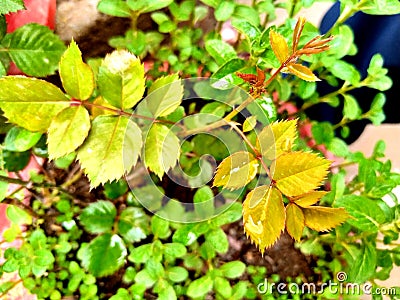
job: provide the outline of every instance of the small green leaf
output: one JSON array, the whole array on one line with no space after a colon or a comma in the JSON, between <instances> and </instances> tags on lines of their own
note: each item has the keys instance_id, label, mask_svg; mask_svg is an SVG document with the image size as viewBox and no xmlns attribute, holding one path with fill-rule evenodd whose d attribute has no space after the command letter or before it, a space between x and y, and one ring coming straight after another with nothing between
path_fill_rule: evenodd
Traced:
<instances>
[{"instance_id":1,"label":"small green leaf","mask_svg":"<svg viewBox=\"0 0 400 300\"><path fill-rule=\"evenodd\" d=\"M145 89L144 67L136 56L125 50L117 50L106 56L102 64L99 69L98 80L98 86L101 94L105 100L115 107L123 109L131 108L141 100Z\"/></svg>"},{"instance_id":2,"label":"small green leaf","mask_svg":"<svg viewBox=\"0 0 400 300\"><path fill-rule=\"evenodd\" d=\"M216 277L214 280L214 287L215 291L219 294L225 299L230 299L230 298L232 294L232 288L230 282L226 279L222 277Z\"/></svg>"},{"instance_id":3,"label":"small green leaf","mask_svg":"<svg viewBox=\"0 0 400 300\"><path fill-rule=\"evenodd\" d=\"M221 1L216 9L215 8L214 15L216 20L219 21L225 21L229 19L232 15L234 12L235 8L235 4L234 2L226 1Z\"/></svg>"},{"instance_id":4,"label":"small green leaf","mask_svg":"<svg viewBox=\"0 0 400 300\"><path fill-rule=\"evenodd\" d=\"M130 242L137 242L141 240L146 238L149 233L148 224L148 219L146 215L141 208L135 207L129 207L121 211L123 212L119 215L118 228L118 233L122 235L124 238Z\"/></svg>"},{"instance_id":5,"label":"small green leaf","mask_svg":"<svg viewBox=\"0 0 400 300\"><path fill-rule=\"evenodd\" d=\"M356 68L352 65L351 64L344 61L338 60L334 62L332 66L327 67L332 73L332 74L338 78L349 82L353 85L357 85L359 83L360 79L360 74Z\"/></svg>"},{"instance_id":6,"label":"small green leaf","mask_svg":"<svg viewBox=\"0 0 400 300\"><path fill-rule=\"evenodd\" d=\"M102 0L98 3L97 8L100 12L110 15L118 17L125 17L129 18L131 16L129 7L126 1L120 0Z\"/></svg>"},{"instance_id":7,"label":"small green leaf","mask_svg":"<svg viewBox=\"0 0 400 300\"><path fill-rule=\"evenodd\" d=\"M377 0L366 0L368 1L363 1L359 7L359 9L363 12L367 14L376 15L392 15L400 13L400 5L399 1L395 0L385 0L381 1Z\"/></svg>"},{"instance_id":8,"label":"small green leaf","mask_svg":"<svg viewBox=\"0 0 400 300\"><path fill-rule=\"evenodd\" d=\"M48 137L47 141L49 158L54 159L62 157L76 150L85 140L89 133L91 123L90 122L90 117L88 111L82 106L73 106L65 109L58 114L53 120L48 130Z\"/></svg>"},{"instance_id":9,"label":"small green leaf","mask_svg":"<svg viewBox=\"0 0 400 300\"><path fill-rule=\"evenodd\" d=\"M167 238L170 234L169 225L169 221L166 220L161 218L156 215L154 215L151 220L151 227L153 234L158 238L162 238L160 239Z\"/></svg>"},{"instance_id":10,"label":"small green leaf","mask_svg":"<svg viewBox=\"0 0 400 300\"><path fill-rule=\"evenodd\" d=\"M183 95L183 86L177 74L173 74L158 78L149 89L148 94L145 100L147 107L155 118L162 116L166 116L174 112L181 103Z\"/></svg>"},{"instance_id":11,"label":"small green leaf","mask_svg":"<svg viewBox=\"0 0 400 300\"><path fill-rule=\"evenodd\" d=\"M9 13L15 12L19 10L21 10L25 8L23 0L0 0L0 15L5 15Z\"/></svg>"},{"instance_id":12,"label":"small green leaf","mask_svg":"<svg viewBox=\"0 0 400 300\"><path fill-rule=\"evenodd\" d=\"M43 77L54 74L58 66L59 61L66 48L64 44L56 34L55 34L46 26L35 23L30 23L16 29L12 34L7 34L2 41L3 51L9 54L12 60L22 72L30 76Z\"/></svg>"},{"instance_id":13,"label":"small green leaf","mask_svg":"<svg viewBox=\"0 0 400 300\"><path fill-rule=\"evenodd\" d=\"M28 150L32 148L40 139L42 135L41 133L34 133L27 130L23 128L17 127L12 127L7 133L4 142L4 149L11 151L19 152L23 152Z\"/></svg>"},{"instance_id":14,"label":"small green leaf","mask_svg":"<svg viewBox=\"0 0 400 300\"><path fill-rule=\"evenodd\" d=\"M245 120L243 124L243 132L247 132L253 130L257 123L257 117L255 116L251 116Z\"/></svg>"},{"instance_id":15,"label":"small green leaf","mask_svg":"<svg viewBox=\"0 0 400 300\"><path fill-rule=\"evenodd\" d=\"M382 93L378 93L374 98L371 104L370 110L366 113L366 117L376 126L381 124L385 119L385 114L383 110L384 105L386 101L386 96Z\"/></svg>"},{"instance_id":16,"label":"small green leaf","mask_svg":"<svg viewBox=\"0 0 400 300\"><path fill-rule=\"evenodd\" d=\"M231 279L235 279L238 278L245 272L246 266L243 262L239 261L230 261L232 262L228 262L222 265L219 269L222 273L224 277Z\"/></svg>"},{"instance_id":17,"label":"small green leaf","mask_svg":"<svg viewBox=\"0 0 400 300\"><path fill-rule=\"evenodd\" d=\"M135 282L136 282L142 285L146 286L146 288L148 288L152 287L157 280L152 276L147 269L143 269L137 273L135 277Z\"/></svg>"},{"instance_id":18,"label":"small green leaf","mask_svg":"<svg viewBox=\"0 0 400 300\"><path fill-rule=\"evenodd\" d=\"M6 209L6 214L8 219L13 223L20 225L28 225L32 224L32 216L28 213L22 209L14 205L8 205Z\"/></svg>"},{"instance_id":19,"label":"small green leaf","mask_svg":"<svg viewBox=\"0 0 400 300\"><path fill-rule=\"evenodd\" d=\"M206 233L205 236L206 241L208 241L214 248L217 253L225 253L227 252L229 247L229 243L227 237L225 233L221 228L218 228L213 230Z\"/></svg>"},{"instance_id":20,"label":"small green leaf","mask_svg":"<svg viewBox=\"0 0 400 300\"><path fill-rule=\"evenodd\" d=\"M234 73L240 70L245 67L246 63L243 59L237 58L233 58L223 63L225 64L221 65L217 71L215 71L211 78L220 79L226 76L227 75Z\"/></svg>"},{"instance_id":21,"label":"small green leaf","mask_svg":"<svg viewBox=\"0 0 400 300\"><path fill-rule=\"evenodd\" d=\"M82 266L86 269L92 274L97 277L101 277L110 275L117 271L121 267L123 266L124 262L127 252L125 245L120 237L117 235L109 233L104 234L99 236L92 240L88 246L83 250L82 259Z\"/></svg>"},{"instance_id":22,"label":"small green leaf","mask_svg":"<svg viewBox=\"0 0 400 300\"><path fill-rule=\"evenodd\" d=\"M35 249L34 255L33 264L38 266L45 267L51 265L54 261L55 260L53 255L51 251L46 249L37 249L36 251Z\"/></svg>"},{"instance_id":23,"label":"small green leaf","mask_svg":"<svg viewBox=\"0 0 400 300\"><path fill-rule=\"evenodd\" d=\"M181 282L185 281L188 277L188 272L185 268L177 266L176 267L172 267L166 270L167 275L169 279L173 282Z\"/></svg>"},{"instance_id":24,"label":"small green leaf","mask_svg":"<svg viewBox=\"0 0 400 300\"><path fill-rule=\"evenodd\" d=\"M110 231L112 229L117 212L114 204L108 201L103 201L101 200L96 202L92 203L83 210L79 217L81 223L84 227L87 232L91 233L102 233Z\"/></svg>"},{"instance_id":25,"label":"small green leaf","mask_svg":"<svg viewBox=\"0 0 400 300\"><path fill-rule=\"evenodd\" d=\"M232 20L232 26L236 28L239 32L245 35L252 40L257 38L257 37L261 35L261 33L259 29L251 23L243 19L236 18Z\"/></svg>"},{"instance_id":26,"label":"small green leaf","mask_svg":"<svg viewBox=\"0 0 400 300\"><path fill-rule=\"evenodd\" d=\"M153 254L153 249L152 251L153 245L151 244L144 244L137 247L130 251L130 253L129 258L128 256L129 261L136 263L145 263Z\"/></svg>"},{"instance_id":27,"label":"small green leaf","mask_svg":"<svg viewBox=\"0 0 400 300\"><path fill-rule=\"evenodd\" d=\"M362 112L357 101L353 96L348 94L344 94L343 97L344 97L344 101L343 116L349 119L350 120L356 120L360 118Z\"/></svg>"},{"instance_id":28,"label":"small green leaf","mask_svg":"<svg viewBox=\"0 0 400 300\"><path fill-rule=\"evenodd\" d=\"M179 258L184 256L187 252L187 250L185 246L180 243L168 243L164 244L164 253L175 258Z\"/></svg>"},{"instance_id":29,"label":"small green leaf","mask_svg":"<svg viewBox=\"0 0 400 300\"><path fill-rule=\"evenodd\" d=\"M327 149L333 153L335 155L339 157L346 157L349 153L349 149L347 144L342 140L338 138L333 138L329 144L327 145Z\"/></svg>"},{"instance_id":30,"label":"small green leaf","mask_svg":"<svg viewBox=\"0 0 400 300\"><path fill-rule=\"evenodd\" d=\"M89 66L82 61L81 52L76 43L73 40L66 51L61 58L60 63L59 71L61 80L64 88L67 93L71 96L76 99L84 100L88 99L91 95L94 89L94 76L93 72Z\"/></svg>"},{"instance_id":31,"label":"small green leaf","mask_svg":"<svg viewBox=\"0 0 400 300\"><path fill-rule=\"evenodd\" d=\"M166 172L176 165L177 162L180 155L180 145L179 140L176 136L167 126L157 123L153 123L147 135L145 143L145 154L144 160L147 167L152 171L161 179L165 172Z\"/></svg>"},{"instance_id":32,"label":"small green leaf","mask_svg":"<svg viewBox=\"0 0 400 300\"><path fill-rule=\"evenodd\" d=\"M370 243L363 243L361 246L360 252L356 257L354 261L350 264L350 268L348 280L353 283L363 283L372 278L376 271L376 265L377 255L375 246Z\"/></svg>"},{"instance_id":33,"label":"small green leaf","mask_svg":"<svg viewBox=\"0 0 400 300\"><path fill-rule=\"evenodd\" d=\"M77 157L80 162L82 167L89 178L91 182L91 187L95 187L105 182L120 178L136 164L142 145L141 129L137 125L127 118L122 116L107 116L103 115L95 118L92 123L92 127L88 137L82 146L78 149L78 153Z\"/></svg>"},{"instance_id":34,"label":"small green leaf","mask_svg":"<svg viewBox=\"0 0 400 300\"><path fill-rule=\"evenodd\" d=\"M232 46L225 42L221 40L217 39L206 40L205 47L206 51L214 58L218 65L221 65L230 60L237 57L237 56L236 52ZM220 2L223 3L225 2Z\"/></svg>"},{"instance_id":35,"label":"small green leaf","mask_svg":"<svg viewBox=\"0 0 400 300\"><path fill-rule=\"evenodd\" d=\"M212 190L209 186L205 185L197 190L193 197L194 208L196 212L201 218L205 218L214 214L214 195Z\"/></svg>"},{"instance_id":36,"label":"small green leaf","mask_svg":"<svg viewBox=\"0 0 400 300\"><path fill-rule=\"evenodd\" d=\"M50 83L42 80L20 76L7 76L0 79L0 107L4 112L5 117L7 117L9 121L27 129L33 131L45 132L48 128L53 118L62 110L70 105L69 99L64 95L60 89Z\"/></svg>"},{"instance_id":37,"label":"small green leaf","mask_svg":"<svg viewBox=\"0 0 400 300\"><path fill-rule=\"evenodd\" d=\"M378 231L379 226L385 222L385 215L384 213L376 202L368 198L356 195L345 195L335 200L335 206L340 207L344 207L353 218L348 218L346 222L362 231L374 232Z\"/></svg>"},{"instance_id":38,"label":"small green leaf","mask_svg":"<svg viewBox=\"0 0 400 300\"><path fill-rule=\"evenodd\" d=\"M141 10L140 9L141 13L146 13L161 9L166 7L172 3L174 1L172 0L159 0L155 1L148 0L144 1L145 5ZM129 0L127 1L128 5L133 2L137 2L135 1Z\"/></svg>"},{"instance_id":39,"label":"small green leaf","mask_svg":"<svg viewBox=\"0 0 400 300\"><path fill-rule=\"evenodd\" d=\"M207 275L202 277L191 282L188 287L187 291L187 295L192 298L197 298L201 297L205 295L211 291L213 286L213 281L210 276L207 276Z\"/></svg>"}]
</instances>

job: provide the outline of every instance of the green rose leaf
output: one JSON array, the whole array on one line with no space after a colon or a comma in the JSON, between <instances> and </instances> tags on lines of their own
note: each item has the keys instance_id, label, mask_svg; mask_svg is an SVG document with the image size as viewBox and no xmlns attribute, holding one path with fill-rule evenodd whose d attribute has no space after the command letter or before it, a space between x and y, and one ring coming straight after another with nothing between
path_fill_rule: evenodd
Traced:
<instances>
[{"instance_id":1,"label":"green rose leaf","mask_svg":"<svg viewBox=\"0 0 400 300\"><path fill-rule=\"evenodd\" d=\"M220 270L224 276L225 277L230 279L234 279L239 277L244 273L246 266L243 262L239 261L232 261L227 263L226 263L220 267Z\"/></svg>"},{"instance_id":2,"label":"green rose leaf","mask_svg":"<svg viewBox=\"0 0 400 300\"><path fill-rule=\"evenodd\" d=\"M6 209L6 215L9 220L13 223L21 225L25 224L29 225L32 224L32 216L22 209L14 205L8 205Z\"/></svg>"},{"instance_id":3,"label":"green rose leaf","mask_svg":"<svg viewBox=\"0 0 400 300\"><path fill-rule=\"evenodd\" d=\"M102 64L99 69L98 80L98 86L101 94L107 102L116 107L123 109L131 108L140 101L143 95L145 88L144 67L136 56L125 50L117 50L106 56Z\"/></svg>"},{"instance_id":4,"label":"green rose leaf","mask_svg":"<svg viewBox=\"0 0 400 300\"><path fill-rule=\"evenodd\" d=\"M34 23L29 23L15 30L13 33L6 35L2 42L3 50L10 56L12 60L22 72L30 76L43 77L54 73L58 67L58 63L66 48L64 44L57 35L52 32L48 27Z\"/></svg>"},{"instance_id":5,"label":"green rose leaf","mask_svg":"<svg viewBox=\"0 0 400 300\"><path fill-rule=\"evenodd\" d=\"M69 107L60 112L53 120L48 130L48 151L50 160L62 157L76 150L84 141L88 135L90 128L90 117L88 111L82 106L72 106L74 107Z\"/></svg>"},{"instance_id":6,"label":"green rose leaf","mask_svg":"<svg viewBox=\"0 0 400 300\"><path fill-rule=\"evenodd\" d=\"M349 276L348 281L354 283L363 283L372 277L373 277L376 271L376 265L377 257L376 248L372 244L368 243L366 244L362 244L361 249L361 253L358 254L350 266Z\"/></svg>"},{"instance_id":7,"label":"green rose leaf","mask_svg":"<svg viewBox=\"0 0 400 300\"><path fill-rule=\"evenodd\" d=\"M219 68L211 77L216 79L220 79L228 75L236 72L245 67L246 64L244 60L239 58L232 58L227 61L222 65Z\"/></svg>"},{"instance_id":8,"label":"green rose leaf","mask_svg":"<svg viewBox=\"0 0 400 300\"><path fill-rule=\"evenodd\" d=\"M112 229L117 212L114 204L108 201L98 201L91 204L84 209L80 215L80 222L89 233L102 233L110 231Z\"/></svg>"},{"instance_id":9,"label":"green rose leaf","mask_svg":"<svg viewBox=\"0 0 400 300\"><path fill-rule=\"evenodd\" d=\"M187 295L192 298L199 298L205 295L212 290L213 285L213 281L211 277L206 275L202 277L191 282L189 286L187 291Z\"/></svg>"},{"instance_id":10,"label":"green rose leaf","mask_svg":"<svg viewBox=\"0 0 400 300\"><path fill-rule=\"evenodd\" d=\"M129 7L126 1L120 0L101 0L98 4L97 9L102 13L118 17L125 17L129 18L131 16Z\"/></svg>"},{"instance_id":11,"label":"green rose leaf","mask_svg":"<svg viewBox=\"0 0 400 300\"><path fill-rule=\"evenodd\" d=\"M0 79L0 107L4 112L5 117L11 122L32 131L45 132L48 128L53 118L62 110L70 105L70 101L59 88L43 80L21 76L8 76Z\"/></svg>"},{"instance_id":12,"label":"green rose leaf","mask_svg":"<svg viewBox=\"0 0 400 300\"><path fill-rule=\"evenodd\" d=\"M210 39L212 40L207 40L205 44L206 51L214 58L218 65L222 65L223 64L231 59L236 58L237 56L236 52L232 46L225 42L221 40L217 39ZM225 2L220 2L223 3Z\"/></svg>"},{"instance_id":13,"label":"green rose leaf","mask_svg":"<svg viewBox=\"0 0 400 300\"><path fill-rule=\"evenodd\" d=\"M144 161L146 166L152 171L161 179L164 173L176 165L177 162L180 155L180 145L179 140L173 132L167 127L158 123L153 123L147 135L145 143L145 154Z\"/></svg>"},{"instance_id":14,"label":"green rose leaf","mask_svg":"<svg viewBox=\"0 0 400 300\"><path fill-rule=\"evenodd\" d=\"M0 3L0 15L5 15L9 13L24 9L24 1L22 0L1 0Z\"/></svg>"},{"instance_id":15,"label":"green rose leaf","mask_svg":"<svg viewBox=\"0 0 400 300\"><path fill-rule=\"evenodd\" d=\"M7 133L4 143L4 149L17 152L22 152L26 151L30 149L38 142L42 135L41 133L34 133L20 127L12 127Z\"/></svg>"},{"instance_id":16,"label":"green rose leaf","mask_svg":"<svg viewBox=\"0 0 400 300\"><path fill-rule=\"evenodd\" d=\"M92 128L87 139L84 143L78 150L77 158L80 162L82 167L89 178L91 182L91 187L95 187L106 182L121 178L137 161L142 145L141 131L139 127L127 118L123 117L101 115L95 118L92 124Z\"/></svg>"},{"instance_id":17,"label":"green rose leaf","mask_svg":"<svg viewBox=\"0 0 400 300\"><path fill-rule=\"evenodd\" d=\"M175 111L175 110L181 103L183 95L183 86L177 74L174 74L166 76L157 79L152 85L149 89L148 94L145 100L147 107L152 114L156 118L162 116L166 116Z\"/></svg>"},{"instance_id":18,"label":"green rose leaf","mask_svg":"<svg viewBox=\"0 0 400 300\"><path fill-rule=\"evenodd\" d=\"M94 77L93 72L89 66L82 61L81 51L79 49L76 43L73 40L66 51L61 58L59 70L62 83L65 90L69 95L76 99L84 100L90 97L94 89Z\"/></svg>"},{"instance_id":19,"label":"green rose leaf","mask_svg":"<svg viewBox=\"0 0 400 300\"><path fill-rule=\"evenodd\" d=\"M92 240L88 246L83 250L82 257L82 266L86 269L92 274L97 277L101 277L113 274L116 271L123 266L124 262L127 252L125 245L120 237L117 235L109 233L104 234L99 236Z\"/></svg>"}]
</instances>

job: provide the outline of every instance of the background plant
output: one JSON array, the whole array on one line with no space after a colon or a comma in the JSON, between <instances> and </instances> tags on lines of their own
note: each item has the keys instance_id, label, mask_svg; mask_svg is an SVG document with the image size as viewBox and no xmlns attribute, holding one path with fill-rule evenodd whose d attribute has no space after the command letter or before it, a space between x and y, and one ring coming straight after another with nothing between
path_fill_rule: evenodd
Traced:
<instances>
[{"instance_id":1,"label":"background plant","mask_svg":"<svg viewBox=\"0 0 400 300\"><path fill-rule=\"evenodd\" d=\"M347 271L350 283L387 278L394 264L399 264L397 248L394 241L398 238L398 199L392 194L395 204L390 206L380 199L400 183L398 175L392 172L390 163L382 160L384 146L380 142L371 158L349 152L346 144L333 133L340 127L343 137L348 134L347 123L366 117L378 125L383 119L384 94L378 93L369 111L363 113L349 91L364 86L383 91L391 86L379 54L372 58L367 77L362 79L357 70L340 59L355 52L351 29L342 23L354 12L380 13L378 2L343 3L342 15L331 31L336 39L318 38L318 29L301 19L297 22L290 17L281 27L265 26L273 17L275 8L271 3L260 1L248 6L231 2L204 2L196 6L191 0L180 3L159 1L156 6L130 1L100 1L100 11L133 19L131 31L109 42L119 48L126 48L141 58L154 61L154 69L150 72L153 83L146 81L144 69L139 59L127 51L117 50L100 61L83 62L78 46L74 43L58 52L57 63L45 70L36 64L42 57L33 56L21 60L28 65L24 70L9 50L9 57L27 74L37 76L51 74L58 65L63 90L45 81L26 77L3 77L0 81L0 105L6 118L21 127L11 126L2 121L5 137L1 150L2 180L0 190L5 203L9 203L6 216L14 223L3 235L7 241L22 239L20 249L10 248L4 253L2 272L18 271L26 287L41 298L59 299L64 295L78 295L82 298L142 299L156 293L160 298L175 298L183 295L198 299L210 293L221 299L261 298L254 290L255 280L238 280L245 272L252 274L240 260L221 264L220 255L227 251L229 245L226 234L220 227L241 219L241 206L235 203L216 218L192 224L180 224L146 214L136 196L158 196L146 185L131 194L125 181L119 179L140 159L156 175L152 178L160 187L165 179L164 172L179 163L190 174L198 174L201 155L209 152L221 162L213 184L229 189L247 188L239 198L244 200L244 221L246 231L262 250L275 242L286 223L287 231L297 240L304 239L298 245L303 252L319 257L318 273L322 282L332 279L338 271ZM210 71L214 80L239 85L250 90L252 97L245 99L233 110L223 103L201 99L190 104L182 103L183 87L176 73L161 77L159 66L168 61L166 73L179 71L182 77ZM183 144L179 152L178 133L169 132L170 123L197 112L219 116L219 123L195 124L182 134L189 136L206 128L227 126L242 136L247 143L246 150L229 155L216 138L199 135ZM61 182L44 171L40 174L32 173L29 181L9 178L6 171L19 171L25 167L32 153L49 158L59 168L73 172ZM321 146L346 159L345 164L359 164L358 177L345 184L345 172L340 164L333 166L338 172L329 176L330 192L315 191L326 176L329 165L322 157L304 151ZM338 125L307 120L307 108L322 102L337 105L343 103L343 119ZM94 198L86 198L70 189L83 175L73 162L76 157L88 178L92 189L104 183L104 188L94 190ZM312 172L313 182L298 193L289 187L296 183L285 179L294 175L304 186L305 178L288 168L296 160L299 170ZM241 35L234 46L224 42L219 34L222 23L229 19ZM151 12L159 32L143 33L135 27L140 14ZM216 28L206 35L193 26L211 11L218 22ZM216 188L206 186L195 191L193 201L199 203L212 199ZM315 82L319 77L338 89L327 95L318 95ZM311 123L313 143L297 136L296 123L301 126ZM24 203L22 189L7 193L7 183L16 183L34 195L28 204ZM12 40L31 45L30 34L25 38L6 35L0 44L12 49ZM166 166L161 162L163 139L174 150L167 155L175 154ZM347 213L340 207L344 207L352 218L332 232L323 235L303 228L304 224L315 230L327 230L346 220ZM184 214L184 206L171 203L164 208L169 213ZM378 232L383 233L383 243L394 246L388 250L376 245ZM201 215L217 207L200 205L193 213ZM287 8L292 17L302 5L288 2ZM269 142L272 132L277 142L278 152L271 151ZM123 164L123 150L128 143L132 152ZM132 107L144 102L141 114L132 114ZM279 117L298 117L298 121L274 122ZM13 281L0 286L4 294L14 285ZM399 10L397 2L388 1L392 13ZM110 290L104 287L111 277L117 283ZM256 173L267 184L257 187ZM244 167L236 173L231 171L244 162ZM240 111L252 113L250 117L242 118ZM288 103L298 109L288 113ZM266 12L268 16L261 22L259 15ZM19 225L27 225L29 230L22 232ZM297 61L300 56L308 66ZM42 73L28 73L30 68ZM153 93L158 97L142 98ZM319 199L322 206L313 206ZM143 141L142 132L148 133Z\"/></svg>"}]
</instances>

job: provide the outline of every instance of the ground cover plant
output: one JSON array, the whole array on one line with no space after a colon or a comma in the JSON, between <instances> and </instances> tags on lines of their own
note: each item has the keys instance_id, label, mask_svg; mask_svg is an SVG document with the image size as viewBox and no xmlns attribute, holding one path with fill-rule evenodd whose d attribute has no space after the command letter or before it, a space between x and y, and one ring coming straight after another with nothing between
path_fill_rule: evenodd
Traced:
<instances>
[{"instance_id":1,"label":"ground cover plant","mask_svg":"<svg viewBox=\"0 0 400 300\"><path fill-rule=\"evenodd\" d=\"M384 142L378 142L371 157L349 151L345 141L353 121L368 120L377 125L384 120L385 91L393 85L380 54L372 56L365 79L345 58L357 52L352 31L344 22L358 11L370 14L392 14L400 12L398 1L341 1L341 16L328 33L321 35L316 27L297 14L301 7L313 5L310 1L286 2L254 1L249 5L228 1L120 1L101 0L98 5L99 12L131 20L131 27L124 35L111 38L109 44L116 49L104 57L83 59L79 45L73 40L66 46L48 27L29 23L8 34L4 15L23 8L23 1L7 0L1 11L0 72L1 145L0 150L0 200L7 205L6 214L11 224L3 233L2 244L16 242L2 252L1 275L17 272L21 279L2 282L0 294L5 297L20 282L39 299L205 299L282 299L359 297L365 290L380 300L378 280L387 280L393 267L400 264L398 199L392 191L400 182L400 175L392 171L391 162L384 157ZM307 260L308 266L288 275L281 270L268 269L265 258L286 241L297 256ZM337 124L312 120L308 114L309 109L322 103L341 108L344 118ZM368 111L362 111L351 91L367 86L376 95ZM270 25L279 6L285 8L290 15L281 26ZM141 16L150 16L155 30L143 31L140 27ZM346 180L347 165L357 165L358 175ZM15 64L26 76L7 75L10 64ZM318 88L319 81L328 83L333 91L322 95ZM400 286L386 290L394 300L400 293ZM331 288L335 284L346 288L339 291ZM234 39L228 40L223 32L230 32ZM204 25L205 20L213 20L213 26ZM371 289L356 289L357 284ZM280 284L284 291L273 288Z\"/></svg>"}]
</instances>

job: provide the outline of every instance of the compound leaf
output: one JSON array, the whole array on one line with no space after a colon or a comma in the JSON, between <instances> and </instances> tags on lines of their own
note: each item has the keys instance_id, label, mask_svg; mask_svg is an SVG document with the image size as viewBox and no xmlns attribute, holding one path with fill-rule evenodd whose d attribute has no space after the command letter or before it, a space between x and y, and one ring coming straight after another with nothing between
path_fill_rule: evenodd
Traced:
<instances>
[{"instance_id":1,"label":"compound leaf","mask_svg":"<svg viewBox=\"0 0 400 300\"><path fill-rule=\"evenodd\" d=\"M215 186L221 186L227 189L234 190L243 187L251 181L256 175L259 164L257 159L250 153L245 151L241 151L233 154L223 160L219 165L216 171L213 184Z\"/></svg>"},{"instance_id":2,"label":"compound leaf","mask_svg":"<svg viewBox=\"0 0 400 300\"><path fill-rule=\"evenodd\" d=\"M7 34L2 41L3 51L9 54L12 60L22 72L30 76L43 77L54 73L58 67L58 63L66 48L64 44L57 35L52 32L48 27L34 23L29 23L17 29L12 34Z\"/></svg>"},{"instance_id":3,"label":"compound leaf","mask_svg":"<svg viewBox=\"0 0 400 300\"><path fill-rule=\"evenodd\" d=\"M108 201L99 201L92 203L83 210L79 217L81 223L87 232L91 233L103 233L109 231L112 229L117 212L114 204Z\"/></svg>"},{"instance_id":4,"label":"compound leaf","mask_svg":"<svg viewBox=\"0 0 400 300\"><path fill-rule=\"evenodd\" d=\"M280 34L272 30L271 29L269 33L270 43L273 51L275 55L281 63L284 63L289 57L289 48L286 39Z\"/></svg>"},{"instance_id":5,"label":"compound leaf","mask_svg":"<svg viewBox=\"0 0 400 300\"><path fill-rule=\"evenodd\" d=\"M92 188L109 181L121 178L125 172L130 170L132 166L136 163L139 156L142 145L141 131L139 127L126 117L118 116L108 116L102 115L95 118L92 123L92 127L88 137L82 146L78 150L77 157L80 162L82 167L89 178Z\"/></svg>"},{"instance_id":6,"label":"compound leaf","mask_svg":"<svg viewBox=\"0 0 400 300\"><path fill-rule=\"evenodd\" d=\"M319 186L326 176L330 163L329 161L313 153L299 152L292 152L283 154L274 161L271 168L272 177L280 191L287 196L298 196L311 191Z\"/></svg>"},{"instance_id":7,"label":"compound leaf","mask_svg":"<svg viewBox=\"0 0 400 300\"><path fill-rule=\"evenodd\" d=\"M176 165L177 162L180 155L180 145L179 140L176 136L167 126L156 123L153 123L147 135L145 142L145 156L144 160L147 167L152 171L161 179L164 173Z\"/></svg>"},{"instance_id":8,"label":"compound leaf","mask_svg":"<svg viewBox=\"0 0 400 300\"><path fill-rule=\"evenodd\" d=\"M94 89L94 77L93 72L89 66L82 61L81 51L79 49L76 43L73 40L61 58L60 63L59 69L61 81L64 88L67 93L74 98L82 100L88 99L91 95Z\"/></svg>"},{"instance_id":9,"label":"compound leaf","mask_svg":"<svg viewBox=\"0 0 400 300\"><path fill-rule=\"evenodd\" d=\"M301 208L304 214L305 220L305 225L314 230L319 231L328 231L333 228L339 225L348 219L349 216L347 212L344 208L336 208L316 206L312 206L305 208Z\"/></svg>"},{"instance_id":10,"label":"compound leaf","mask_svg":"<svg viewBox=\"0 0 400 300\"><path fill-rule=\"evenodd\" d=\"M127 253L126 247L122 239L118 235L109 233L104 234L99 236L92 240L88 246L82 251L82 266L86 269L92 274L97 277L101 277L113 274L116 271L123 266L125 257L126 257Z\"/></svg>"},{"instance_id":11,"label":"compound leaf","mask_svg":"<svg viewBox=\"0 0 400 300\"><path fill-rule=\"evenodd\" d=\"M12 123L14 123L31 131L45 132L48 128L53 118L62 110L70 105L70 101L59 88L43 80L21 76L8 76L0 79L0 107L4 112L5 117Z\"/></svg>"},{"instance_id":12,"label":"compound leaf","mask_svg":"<svg viewBox=\"0 0 400 300\"><path fill-rule=\"evenodd\" d=\"M262 254L266 248L267 248L274 244L279 237L285 226L285 210L282 199L282 195L276 188L264 185L256 188L249 193L248 194L243 204L243 221L246 234L259 248Z\"/></svg>"},{"instance_id":13,"label":"compound leaf","mask_svg":"<svg viewBox=\"0 0 400 300\"><path fill-rule=\"evenodd\" d=\"M297 137L297 127L296 129L297 121L295 120L283 121L275 122L265 127L260 133L258 137L257 143L257 147L265 158L272 160L286 152L291 151L293 145Z\"/></svg>"},{"instance_id":14,"label":"compound leaf","mask_svg":"<svg viewBox=\"0 0 400 300\"><path fill-rule=\"evenodd\" d=\"M78 148L84 141L88 135L90 128L90 117L88 111L82 106L72 106L74 107L69 107L60 112L53 120L48 130L48 151L50 160L65 156Z\"/></svg>"},{"instance_id":15,"label":"compound leaf","mask_svg":"<svg viewBox=\"0 0 400 300\"><path fill-rule=\"evenodd\" d=\"M105 100L115 107L123 109L131 108L140 101L145 90L144 67L136 56L125 50L117 50L106 56L102 64L99 69L98 80L98 85L101 94Z\"/></svg>"},{"instance_id":16,"label":"compound leaf","mask_svg":"<svg viewBox=\"0 0 400 300\"><path fill-rule=\"evenodd\" d=\"M146 100L147 107L155 118L162 116L166 116L175 111L175 110L180 104L182 100L183 94L183 86L177 74L171 74L173 75L164 76L156 80L150 88Z\"/></svg>"},{"instance_id":17,"label":"compound leaf","mask_svg":"<svg viewBox=\"0 0 400 300\"><path fill-rule=\"evenodd\" d=\"M291 203L287 205L286 210L286 228L289 234L297 241L299 241L301 237L304 228L305 222L305 218L303 213L301 209L295 204Z\"/></svg>"}]
</instances>

